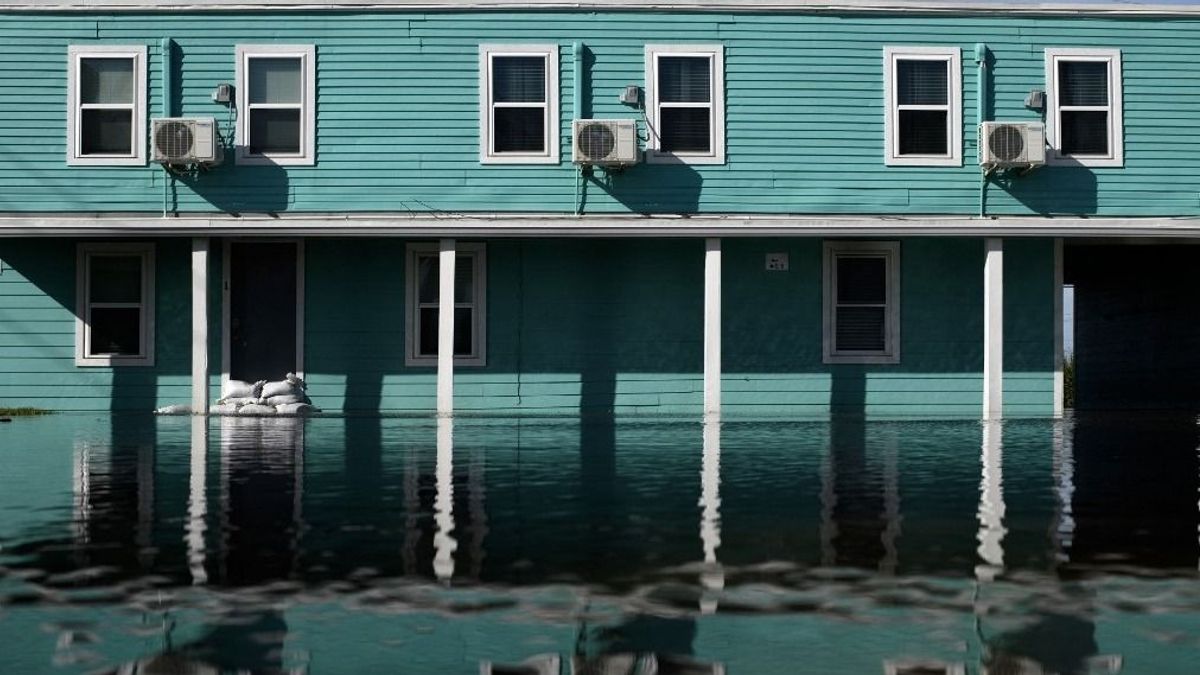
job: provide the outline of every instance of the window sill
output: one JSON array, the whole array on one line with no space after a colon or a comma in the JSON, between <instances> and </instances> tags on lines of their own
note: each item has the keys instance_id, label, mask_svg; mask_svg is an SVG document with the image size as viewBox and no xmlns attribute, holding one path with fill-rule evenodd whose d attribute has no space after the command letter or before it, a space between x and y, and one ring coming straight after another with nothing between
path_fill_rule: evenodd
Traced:
<instances>
[{"instance_id":1,"label":"window sill","mask_svg":"<svg viewBox=\"0 0 1200 675\"><path fill-rule=\"evenodd\" d=\"M156 364L153 356L131 357L107 356L82 356L76 355L74 364L79 367L152 367Z\"/></svg>"},{"instance_id":2,"label":"window sill","mask_svg":"<svg viewBox=\"0 0 1200 675\"><path fill-rule=\"evenodd\" d=\"M884 355L880 354L876 355L827 355L823 356L823 364L830 365L844 365L865 364L888 365L896 365L900 363L900 357L897 355Z\"/></svg>"},{"instance_id":3,"label":"window sill","mask_svg":"<svg viewBox=\"0 0 1200 675\"><path fill-rule=\"evenodd\" d=\"M891 156L884 159L885 166L905 166L928 167L961 167L963 162L961 157L921 157Z\"/></svg>"},{"instance_id":4,"label":"window sill","mask_svg":"<svg viewBox=\"0 0 1200 675\"><path fill-rule=\"evenodd\" d=\"M103 157L81 156L68 156L66 162L67 166L134 166L143 167L147 165L146 157Z\"/></svg>"},{"instance_id":5,"label":"window sill","mask_svg":"<svg viewBox=\"0 0 1200 675\"><path fill-rule=\"evenodd\" d=\"M726 161L723 153L718 155L694 155L670 153L647 148L644 152L644 159L647 164L705 165L724 165Z\"/></svg>"},{"instance_id":6,"label":"window sill","mask_svg":"<svg viewBox=\"0 0 1200 675\"><path fill-rule=\"evenodd\" d=\"M405 363L405 367L426 368L437 368L437 357L418 357L406 356ZM486 366L486 360L482 357L460 358L454 358L454 367L481 367Z\"/></svg>"}]
</instances>

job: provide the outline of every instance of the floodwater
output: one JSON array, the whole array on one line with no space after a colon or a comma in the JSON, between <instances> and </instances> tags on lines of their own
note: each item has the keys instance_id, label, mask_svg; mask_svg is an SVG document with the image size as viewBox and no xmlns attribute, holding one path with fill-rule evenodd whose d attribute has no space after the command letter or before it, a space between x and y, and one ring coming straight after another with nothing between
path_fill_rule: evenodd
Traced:
<instances>
[{"instance_id":1,"label":"floodwater","mask_svg":"<svg viewBox=\"0 0 1200 675\"><path fill-rule=\"evenodd\" d=\"M57 415L0 425L0 673L527 673L531 674L1014 673L1194 673L1200 670L1200 431L1194 418L1138 417L1003 422L810 422L654 419L446 420L376 418L212 419Z\"/></svg>"}]
</instances>

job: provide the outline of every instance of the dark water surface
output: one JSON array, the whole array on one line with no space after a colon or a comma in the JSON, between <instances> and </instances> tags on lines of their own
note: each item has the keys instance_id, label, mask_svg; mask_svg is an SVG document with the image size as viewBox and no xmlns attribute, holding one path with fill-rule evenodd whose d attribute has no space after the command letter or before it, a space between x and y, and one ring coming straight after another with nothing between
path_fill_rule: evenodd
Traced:
<instances>
[{"instance_id":1,"label":"dark water surface","mask_svg":"<svg viewBox=\"0 0 1200 675\"><path fill-rule=\"evenodd\" d=\"M1200 673L1200 431L1194 418L1111 418L1003 422L819 422L662 420L427 420L374 418L212 419L57 415L0 425L0 673L489 673L885 673Z\"/></svg>"}]
</instances>

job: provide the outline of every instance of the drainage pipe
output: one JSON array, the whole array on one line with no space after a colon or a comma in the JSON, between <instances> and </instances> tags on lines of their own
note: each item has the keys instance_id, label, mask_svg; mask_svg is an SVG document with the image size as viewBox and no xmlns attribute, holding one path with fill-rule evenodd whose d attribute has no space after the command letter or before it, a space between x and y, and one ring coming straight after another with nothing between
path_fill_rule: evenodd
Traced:
<instances>
[{"instance_id":1,"label":"drainage pipe","mask_svg":"<svg viewBox=\"0 0 1200 675\"><path fill-rule=\"evenodd\" d=\"M173 85L172 78L172 60L174 48L174 42L169 36L161 39L160 53L161 75L162 79L161 94L161 113L163 117L173 117L172 100ZM174 188L175 180L174 176L164 164L163 169L169 178L164 177L163 192L163 218L167 218L168 208L169 190ZM150 139L152 149L154 139Z\"/></svg>"},{"instance_id":2,"label":"drainage pipe","mask_svg":"<svg viewBox=\"0 0 1200 675\"><path fill-rule=\"evenodd\" d=\"M988 49L985 43L976 43L975 48L975 60L977 67L977 80L978 96L976 122L977 144L977 160L982 161L984 139L979 132L982 125L986 120L986 110L988 103L989 81L987 71L987 61ZM986 218L986 199L988 179L988 171L981 167L981 179L979 191L979 218Z\"/></svg>"},{"instance_id":3,"label":"drainage pipe","mask_svg":"<svg viewBox=\"0 0 1200 675\"><path fill-rule=\"evenodd\" d=\"M573 114L575 118L581 119L585 118L583 107L584 94L583 87L583 63L584 45L580 42L574 42L572 47L574 87L573 92ZM581 215L581 197L584 186L583 166L576 166L577 172L575 190L575 216ZM572 146L574 143L574 127L572 123Z\"/></svg>"}]
</instances>

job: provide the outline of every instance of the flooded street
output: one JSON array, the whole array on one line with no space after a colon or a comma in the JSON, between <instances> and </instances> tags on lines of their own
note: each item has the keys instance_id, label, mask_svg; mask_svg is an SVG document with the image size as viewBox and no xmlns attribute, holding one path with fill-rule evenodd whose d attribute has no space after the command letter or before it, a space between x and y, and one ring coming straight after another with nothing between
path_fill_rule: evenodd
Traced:
<instances>
[{"instance_id":1,"label":"flooded street","mask_svg":"<svg viewBox=\"0 0 1200 675\"><path fill-rule=\"evenodd\" d=\"M0 673L398 673L1029 673L1189 673L1200 660L1200 430L1192 418L1110 416L1059 421L955 422L799 422L649 418L520 420L363 418L269 419L63 415L13 421L0 429Z\"/></svg>"}]
</instances>

